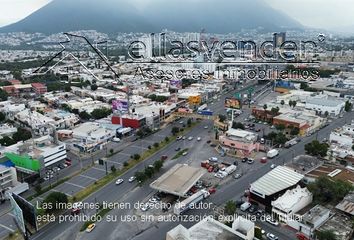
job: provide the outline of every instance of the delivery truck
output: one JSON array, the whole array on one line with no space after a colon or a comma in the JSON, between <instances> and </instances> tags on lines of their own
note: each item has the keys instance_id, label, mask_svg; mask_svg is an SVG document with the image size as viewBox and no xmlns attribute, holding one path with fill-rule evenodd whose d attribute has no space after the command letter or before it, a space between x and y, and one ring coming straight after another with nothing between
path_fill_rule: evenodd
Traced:
<instances>
[{"instance_id":1,"label":"delivery truck","mask_svg":"<svg viewBox=\"0 0 354 240\"><path fill-rule=\"evenodd\" d=\"M271 159L277 156L278 154L279 156L279 151L277 149L273 149L269 151L268 150L267 157L267 158Z\"/></svg>"}]
</instances>

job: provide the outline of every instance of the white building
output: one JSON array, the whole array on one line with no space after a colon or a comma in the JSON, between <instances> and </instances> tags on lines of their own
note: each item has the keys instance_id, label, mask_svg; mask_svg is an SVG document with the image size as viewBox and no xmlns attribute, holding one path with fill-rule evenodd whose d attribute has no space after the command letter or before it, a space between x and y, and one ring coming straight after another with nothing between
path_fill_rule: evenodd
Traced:
<instances>
[{"instance_id":1,"label":"white building","mask_svg":"<svg viewBox=\"0 0 354 240\"><path fill-rule=\"evenodd\" d=\"M319 95L321 96L311 97L307 98L306 101L305 108L311 110L313 110L320 114L325 114L326 112L331 116L337 116L341 113L345 106L345 101L334 98L331 98L326 95Z\"/></svg>"},{"instance_id":2,"label":"white building","mask_svg":"<svg viewBox=\"0 0 354 240\"><path fill-rule=\"evenodd\" d=\"M116 131L111 129L104 128L101 124L92 122L87 122L82 124L73 130L73 138L71 144L73 148L81 152L93 152L101 149L110 141L116 136Z\"/></svg>"},{"instance_id":3,"label":"white building","mask_svg":"<svg viewBox=\"0 0 354 240\"><path fill-rule=\"evenodd\" d=\"M29 187L27 183L22 183L18 182L16 169L13 167L7 167L0 165L0 200L2 199L6 199L8 196L8 194L13 193L20 194L29 189Z\"/></svg>"},{"instance_id":4,"label":"white building","mask_svg":"<svg viewBox=\"0 0 354 240\"><path fill-rule=\"evenodd\" d=\"M272 215L281 221L285 223L287 223L290 218L296 213L302 209L312 203L313 197L312 193L306 188L303 188L299 185L295 188L287 191L275 201L272 201Z\"/></svg>"},{"instance_id":5,"label":"white building","mask_svg":"<svg viewBox=\"0 0 354 240\"><path fill-rule=\"evenodd\" d=\"M179 239L188 240L199 240L203 239L214 240L227 240L231 239L250 240L254 239L254 228L255 226L253 222L242 217L238 217L233 223L232 228L229 227L224 224L217 221L210 217L209 217L202 220L190 228L188 229L181 225L179 225L171 230L166 234L166 240L181 240Z\"/></svg>"}]
</instances>

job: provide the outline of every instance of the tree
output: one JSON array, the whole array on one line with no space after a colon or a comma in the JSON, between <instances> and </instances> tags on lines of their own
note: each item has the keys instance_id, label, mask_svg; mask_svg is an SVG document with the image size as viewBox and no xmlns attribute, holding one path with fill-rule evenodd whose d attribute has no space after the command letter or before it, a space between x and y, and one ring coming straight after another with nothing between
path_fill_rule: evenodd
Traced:
<instances>
[{"instance_id":1,"label":"tree","mask_svg":"<svg viewBox=\"0 0 354 240\"><path fill-rule=\"evenodd\" d=\"M224 209L226 214L229 215L233 215L235 214L237 209L236 204L234 201L231 200L227 202Z\"/></svg>"},{"instance_id":2,"label":"tree","mask_svg":"<svg viewBox=\"0 0 354 240\"><path fill-rule=\"evenodd\" d=\"M268 107L267 104L264 104L263 107L264 110L266 111Z\"/></svg>"},{"instance_id":3,"label":"tree","mask_svg":"<svg viewBox=\"0 0 354 240\"><path fill-rule=\"evenodd\" d=\"M165 138L165 142L168 142L169 141L169 137L166 136Z\"/></svg>"},{"instance_id":4,"label":"tree","mask_svg":"<svg viewBox=\"0 0 354 240\"><path fill-rule=\"evenodd\" d=\"M95 84L92 84L91 87L90 87L92 91L96 91L98 88L99 87Z\"/></svg>"},{"instance_id":5,"label":"tree","mask_svg":"<svg viewBox=\"0 0 354 240\"><path fill-rule=\"evenodd\" d=\"M187 122L188 127L190 127L192 123L192 120L190 119L188 119Z\"/></svg>"},{"instance_id":6,"label":"tree","mask_svg":"<svg viewBox=\"0 0 354 240\"><path fill-rule=\"evenodd\" d=\"M0 112L0 122L1 122L5 121L6 117L4 113L2 112Z\"/></svg>"},{"instance_id":7,"label":"tree","mask_svg":"<svg viewBox=\"0 0 354 240\"><path fill-rule=\"evenodd\" d=\"M32 136L31 132L27 130L22 128L18 128L17 132L13 134L13 136L12 137L15 142L24 141L25 141L32 138Z\"/></svg>"},{"instance_id":8,"label":"tree","mask_svg":"<svg viewBox=\"0 0 354 240\"><path fill-rule=\"evenodd\" d=\"M107 108L101 108L99 109L95 109L91 112L91 116L95 119L99 119L106 118L108 116L112 113L112 110Z\"/></svg>"},{"instance_id":9,"label":"tree","mask_svg":"<svg viewBox=\"0 0 354 240\"><path fill-rule=\"evenodd\" d=\"M300 131L300 129L296 127L294 128L292 128L290 132L290 135L295 136L299 135Z\"/></svg>"},{"instance_id":10,"label":"tree","mask_svg":"<svg viewBox=\"0 0 354 240\"><path fill-rule=\"evenodd\" d=\"M311 183L307 186L309 190L313 194L314 200L316 203L323 204L329 204L333 203L336 204L344 198L348 193L354 189L353 187L350 183L335 179L330 179L326 176L322 176L322 177L317 178L315 182Z\"/></svg>"},{"instance_id":11,"label":"tree","mask_svg":"<svg viewBox=\"0 0 354 240\"><path fill-rule=\"evenodd\" d=\"M156 148L160 147L159 146L159 143L157 142L156 142L152 145Z\"/></svg>"},{"instance_id":12,"label":"tree","mask_svg":"<svg viewBox=\"0 0 354 240\"><path fill-rule=\"evenodd\" d=\"M71 86L69 85L65 85L64 90L66 92L70 92L71 90Z\"/></svg>"},{"instance_id":13,"label":"tree","mask_svg":"<svg viewBox=\"0 0 354 240\"><path fill-rule=\"evenodd\" d=\"M353 144L352 149L354 152L354 146Z\"/></svg>"},{"instance_id":14,"label":"tree","mask_svg":"<svg viewBox=\"0 0 354 240\"><path fill-rule=\"evenodd\" d=\"M317 140L315 140L305 145L305 149L306 153L311 155L314 156L318 156L325 157L327 154L329 146L325 143L321 143Z\"/></svg>"},{"instance_id":15,"label":"tree","mask_svg":"<svg viewBox=\"0 0 354 240\"><path fill-rule=\"evenodd\" d=\"M113 155L114 151L114 149L110 149L110 154Z\"/></svg>"},{"instance_id":16,"label":"tree","mask_svg":"<svg viewBox=\"0 0 354 240\"><path fill-rule=\"evenodd\" d=\"M124 167L128 167L129 165L129 164L126 160L123 164Z\"/></svg>"},{"instance_id":17,"label":"tree","mask_svg":"<svg viewBox=\"0 0 354 240\"><path fill-rule=\"evenodd\" d=\"M278 131L284 131L286 127L285 126L284 124L279 124L275 126Z\"/></svg>"},{"instance_id":18,"label":"tree","mask_svg":"<svg viewBox=\"0 0 354 240\"><path fill-rule=\"evenodd\" d=\"M282 132L278 133L274 141L276 144L284 144L288 141L287 140L286 136L282 133L280 133Z\"/></svg>"},{"instance_id":19,"label":"tree","mask_svg":"<svg viewBox=\"0 0 354 240\"><path fill-rule=\"evenodd\" d=\"M139 171L135 173L134 176L135 176L137 181L140 185L142 183L146 180L146 176L144 172L141 172Z\"/></svg>"},{"instance_id":20,"label":"tree","mask_svg":"<svg viewBox=\"0 0 354 240\"><path fill-rule=\"evenodd\" d=\"M146 177L148 178L152 178L154 176L155 172L155 171L154 167L149 167L151 166L147 167L146 167L144 171Z\"/></svg>"},{"instance_id":21,"label":"tree","mask_svg":"<svg viewBox=\"0 0 354 240\"><path fill-rule=\"evenodd\" d=\"M320 231L316 232L316 236L318 240L335 240L337 239L335 233L333 231L329 230L323 230L325 231Z\"/></svg>"},{"instance_id":22,"label":"tree","mask_svg":"<svg viewBox=\"0 0 354 240\"><path fill-rule=\"evenodd\" d=\"M112 168L110 168L112 173L115 173L117 169L116 168L113 164L111 167Z\"/></svg>"},{"instance_id":23,"label":"tree","mask_svg":"<svg viewBox=\"0 0 354 240\"><path fill-rule=\"evenodd\" d=\"M7 101L8 100L8 96L7 92L1 89L0 90L0 100L3 101Z\"/></svg>"},{"instance_id":24,"label":"tree","mask_svg":"<svg viewBox=\"0 0 354 240\"><path fill-rule=\"evenodd\" d=\"M271 112L273 116L276 116L279 112L280 108L279 110L279 107L275 107L277 108L271 108Z\"/></svg>"},{"instance_id":25,"label":"tree","mask_svg":"<svg viewBox=\"0 0 354 240\"><path fill-rule=\"evenodd\" d=\"M58 207L58 204L67 204L68 202L68 198L66 194L59 192L51 192L44 200L43 202L47 204L53 205L51 206L54 208L46 210L49 212L53 212L60 209L56 208Z\"/></svg>"},{"instance_id":26,"label":"tree","mask_svg":"<svg viewBox=\"0 0 354 240\"><path fill-rule=\"evenodd\" d=\"M283 100L282 99L280 104L283 106L285 105L285 101Z\"/></svg>"},{"instance_id":27,"label":"tree","mask_svg":"<svg viewBox=\"0 0 354 240\"><path fill-rule=\"evenodd\" d=\"M171 131L171 132L173 136L177 135L177 133L181 130L177 127L173 127Z\"/></svg>"},{"instance_id":28,"label":"tree","mask_svg":"<svg viewBox=\"0 0 354 240\"><path fill-rule=\"evenodd\" d=\"M297 104L297 101L293 101L293 107L295 108Z\"/></svg>"},{"instance_id":29,"label":"tree","mask_svg":"<svg viewBox=\"0 0 354 240\"><path fill-rule=\"evenodd\" d=\"M221 114L217 117L219 117L219 121L222 123L224 123L226 121L227 117L224 115Z\"/></svg>"},{"instance_id":30,"label":"tree","mask_svg":"<svg viewBox=\"0 0 354 240\"><path fill-rule=\"evenodd\" d=\"M79 117L83 120L87 120L91 119L91 115L85 111L83 111L79 113Z\"/></svg>"},{"instance_id":31,"label":"tree","mask_svg":"<svg viewBox=\"0 0 354 240\"><path fill-rule=\"evenodd\" d=\"M139 154L134 154L133 157L134 160L138 161L141 157Z\"/></svg>"},{"instance_id":32,"label":"tree","mask_svg":"<svg viewBox=\"0 0 354 240\"><path fill-rule=\"evenodd\" d=\"M352 103L348 100L347 102L346 100L345 107L345 111L348 112L352 110Z\"/></svg>"},{"instance_id":33,"label":"tree","mask_svg":"<svg viewBox=\"0 0 354 240\"><path fill-rule=\"evenodd\" d=\"M8 136L4 136L4 137L0 139L0 144L3 146L10 146L17 143L18 142L15 142L12 138Z\"/></svg>"},{"instance_id":34,"label":"tree","mask_svg":"<svg viewBox=\"0 0 354 240\"><path fill-rule=\"evenodd\" d=\"M262 239L263 237L263 236L261 228L257 227L255 227L255 231L254 234L255 232L255 237L258 239Z\"/></svg>"},{"instance_id":35,"label":"tree","mask_svg":"<svg viewBox=\"0 0 354 240\"><path fill-rule=\"evenodd\" d=\"M329 116L329 112L327 111L325 111L324 116L327 117Z\"/></svg>"},{"instance_id":36,"label":"tree","mask_svg":"<svg viewBox=\"0 0 354 240\"><path fill-rule=\"evenodd\" d=\"M163 160L158 160L154 162L154 168L156 172L159 172L163 166L164 162Z\"/></svg>"},{"instance_id":37,"label":"tree","mask_svg":"<svg viewBox=\"0 0 354 240\"><path fill-rule=\"evenodd\" d=\"M244 130L245 128L244 124L243 124L240 122L233 122L232 127L234 129L240 129Z\"/></svg>"}]
</instances>

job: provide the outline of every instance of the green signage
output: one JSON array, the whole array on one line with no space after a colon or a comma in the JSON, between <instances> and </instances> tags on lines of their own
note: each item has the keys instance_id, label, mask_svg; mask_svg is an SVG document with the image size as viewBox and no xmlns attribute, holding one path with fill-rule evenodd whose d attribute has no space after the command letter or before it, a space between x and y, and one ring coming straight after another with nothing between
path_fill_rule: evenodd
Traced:
<instances>
[{"instance_id":1,"label":"green signage","mask_svg":"<svg viewBox=\"0 0 354 240\"><path fill-rule=\"evenodd\" d=\"M22 156L17 154L11 153L5 153L5 156L10 159L13 164L17 167L22 167L20 168L28 169L34 171L39 171L41 167L40 166L40 161L35 159L33 159L29 156L25 155Z\"/></svg>"}]
</instances>

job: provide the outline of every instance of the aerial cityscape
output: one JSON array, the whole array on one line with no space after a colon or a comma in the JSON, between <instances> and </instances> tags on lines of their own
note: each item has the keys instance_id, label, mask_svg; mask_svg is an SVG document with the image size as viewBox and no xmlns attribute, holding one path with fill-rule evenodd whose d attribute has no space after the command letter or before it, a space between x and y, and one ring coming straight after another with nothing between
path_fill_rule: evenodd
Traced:
<instances>
[{"instance_id":1,"label":"aerial cityscape","mask_svg":"<svg viewBox=\"0 0 354 240\"><path fill-rule=\"evenodd\" d=\"M9 240L304 240L354 240L354 17L354 3L348 0L296 0L244 0L231 1L223 0L170 0L0 0L0 239Z\"/></svg>"}]
</instances>

